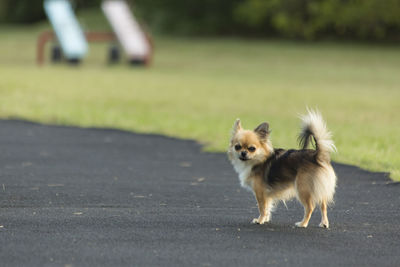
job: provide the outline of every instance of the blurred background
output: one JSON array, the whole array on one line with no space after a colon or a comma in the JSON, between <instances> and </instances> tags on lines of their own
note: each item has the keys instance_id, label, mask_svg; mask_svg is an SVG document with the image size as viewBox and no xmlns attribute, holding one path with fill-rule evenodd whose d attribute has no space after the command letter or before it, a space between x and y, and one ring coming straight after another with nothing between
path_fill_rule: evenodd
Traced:
<instances>
[{"instance_id":1,"label":"blurred background","mask_svg":"<svg viewBox=\"0 0 400 267\"><path fill-rule=\"evenodd\" d=\"M107 63L109 46L119 44L114 42L90 43L90 52L81 65L53 64L49 60L52 42L45 46L45 64L39 67L36 63L38 37L41 33L53 30L46 18L41 0L0 0L0 118L17 118L55 124L120 128L136 132L157 133L184 138L195 139L204 144L207 151L225 151L228 144L230 129L235 119L240 116L245 127L252 128L264 120L271 124L273 144L278 147L297 147L296 138L299 128L298 114L304 113L307 106L320 109L334 135L338 151L334 156L335 161L358 165L369 170L390 172L393 179L400 179L400 54L400 0L131 0L127 1L143 29L151 35L154 45L154 57L149 67L133 67L124 63L111 65ZM112 31L100 7L101 0L74 0L72 5L84 31Z\"/></svg>"},{"instance_id":2,"label":"blurred background","mask_svg":"<svg viewBox=\"0 0 400 267\"><path fill-rule=\"evenodd\" d=\"M135 9L135 13L150 26L152 30L161 33L191 35L230 35L254 37L279 37L312 40L324 38L339 39L399 41L400 25L400 1L396 0L220 0L216 1L210 0L199 1L195 0L127 0ZM26 24L39 22L45 19L42 0L0 0L0 22L5 23L13 23ZM102 0L73 0L72 3L77 11L99 7Z\"/></svg>"}]
</instances>

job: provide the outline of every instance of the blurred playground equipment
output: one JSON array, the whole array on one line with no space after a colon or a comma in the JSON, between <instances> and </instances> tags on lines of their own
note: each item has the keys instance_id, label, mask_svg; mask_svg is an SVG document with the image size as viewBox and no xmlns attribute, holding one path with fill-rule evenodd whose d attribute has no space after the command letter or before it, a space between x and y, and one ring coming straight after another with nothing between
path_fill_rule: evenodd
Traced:
<instances>
[{"instance_id":1,"label":"blurred playground equipment","mask_svg":"<svg viewBox=\"0 0 400 267\"><path fill-rule=\"evenodd\" d=\"M142 29L136 20L127 3L122 0L106 0L102 2L102 9L112 28L115 33L118 40L132 64L148 64L150 61L152 53L152 47L150 39Z\"/></svg>"},{"instance_id":2,"label":"blurred playground equipment","mask_svg":"<svg viewBox=\"0 0 400 267\"><path fill-rule=\"evenodd\" d=\"M50 41L54 42L51 52L51 62L61 62L64 58L68 62L74 64L80 63L85 57L89 50L88 42L113 42L118 41L121 45L130 63L136 65L149 65L152 55L152 43L149 37L141 28L135 19L127 3L122 0L107 0L102 2L102 9L113 30L116 34L112 32L83 32L83 31L75 15L69 0L44 0L44 9L54 31L45 31L39 35L37 45L37 63L42 66L45 58L44 51L46 43ZM120 52L117 45L112 45L108 53L108 61L112 63L119 61L120 57Z\"/></svg>"},{"instance_id":3,"label":"blurred playground equipment","mask_svg":"<svg viewBox=\"0 0 400 267\"><path fill-rule=\"evenodd\" d=\"M88 45L84 34L80 26L69 1L63 0L44 0L44 10L54 30L57 39L61 47L62 53L67 60L72 63L79 63L84 58L88 51ZM62 56L59 48L55 46L52 51L52 61L60 61ZM53 34L46 33L44 35L48 38L54 38Z\"/></svg>"}]
</instances>

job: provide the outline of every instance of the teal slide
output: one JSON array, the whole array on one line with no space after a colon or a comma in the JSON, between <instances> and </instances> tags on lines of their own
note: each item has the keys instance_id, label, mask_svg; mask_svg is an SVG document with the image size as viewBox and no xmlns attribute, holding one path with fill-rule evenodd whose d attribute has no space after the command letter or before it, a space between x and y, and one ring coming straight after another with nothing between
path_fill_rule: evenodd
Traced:
<instances>
[{"instance_id":1,"label":"teal slide","mask_svg":"<svg viewBox=\"0 0 400 267\"><path fill-rule=\"evenodd\" d=\"M47 16L54 30L61 47L64 56L67 60L72 61L79 61L84 58L88 51L88 45L84 33L81 28L72 8L70 2L67 0L44 0L44 9Z\"/></svg>"}]
</instances>

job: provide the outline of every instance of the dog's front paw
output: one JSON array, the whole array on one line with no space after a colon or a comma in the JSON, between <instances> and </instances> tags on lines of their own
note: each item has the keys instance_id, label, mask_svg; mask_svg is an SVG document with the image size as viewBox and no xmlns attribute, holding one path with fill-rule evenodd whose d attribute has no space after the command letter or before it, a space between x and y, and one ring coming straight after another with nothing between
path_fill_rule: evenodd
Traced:
<instances>
[{"instance_id":1,"label":"dog's front paw","mask_svg":"<svg viewBox=\"0 0 400 267\"><path fill-rule=\"evenodd\" d=\"M329 226L329 223L325 223L321 222L319 225L319 227L323 228L327 228L328 230Z\"/></svg>"},{"instance_id":2,"label":"dog's front paw","mask_svg":"<svg viewBox=\"0 0 400 267\"><path fill-rule=\"evenodd\" d=\"M254 218L252 222L250 223L255 224L264 224L265 221L263 220L258 219L260 218Z\"/></svg>"},{"instance_id":3,"label":"dog's front paw","mask_svg":"<svg viewBox=\"0 0 400 267\"><path fill-rule=\"evenodd\" d=\"M255 218L252 220L252 224L259 224L259 222L258 218Z\"/></svg>"},{"instance_id":4,"label":"dog's front paw","mask_svg":"<svg viewBox=\"0 0 400 267\"><path fill-rule=\"evenodd\" d=\"M252 224L264 224L266 221L266 219L255 218L252 220Z\"/></svg>"},{"instance_id":5,"label":"dog's front paw","mask_svg":"<svg viewBox=\"0 0 400 267\"><path fill-rule=\"evenodd\" d=\"M306 228L308 225L301 221L302 222L299 222L295 223L295 226L301 228Z\"/></svg>"}]
</instances>

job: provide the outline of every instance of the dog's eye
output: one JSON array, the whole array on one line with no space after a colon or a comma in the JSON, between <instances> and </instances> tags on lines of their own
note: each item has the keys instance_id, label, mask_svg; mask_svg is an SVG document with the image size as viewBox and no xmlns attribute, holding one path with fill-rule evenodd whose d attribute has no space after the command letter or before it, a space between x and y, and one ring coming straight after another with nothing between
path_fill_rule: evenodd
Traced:
<instances>
[{"instance_id":1,"label":"dog's eye","mask_svg":"<svg viewBox=\"0 0 400 267\"><path fill-rule=\"evenodd\" d=\"M236 146L235 144L235 150L240 150L242 148L241 145L237 144Z\"/></svg>"},{"instance_id":2,"label":"dog's eye","mask_svg":"<svg viewBox=\"0 0 400 267\"><path fill-rule=\"evenodd\" d=\"M255 147L251 146L247 149L251 152L253 152L257 149Z\"/></svg>"}]
</instances>

